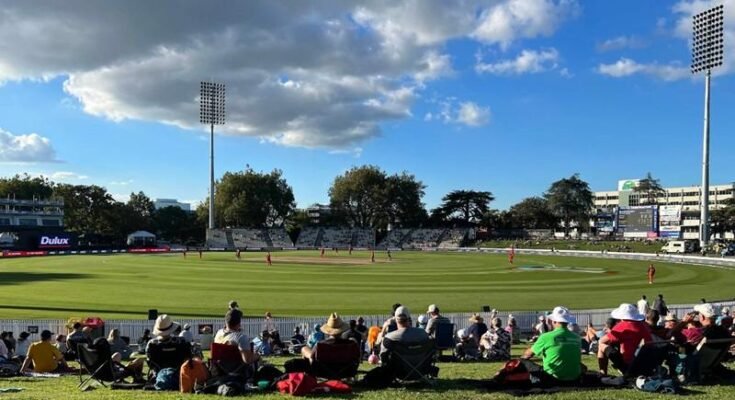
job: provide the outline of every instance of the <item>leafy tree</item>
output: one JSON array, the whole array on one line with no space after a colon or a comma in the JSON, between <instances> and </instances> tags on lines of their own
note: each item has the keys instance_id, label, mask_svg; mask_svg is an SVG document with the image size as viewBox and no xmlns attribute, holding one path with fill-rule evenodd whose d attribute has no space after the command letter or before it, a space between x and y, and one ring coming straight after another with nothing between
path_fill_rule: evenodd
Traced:
<instances>
[{"instance_id":1,"label":"leafy tree","mask_svg":"<svg viewBox=\"0 0 735 400\"><path fill-rule=\"evenodd\" d=\"M575 174L568 178L564 178L551 184L544 196L553 214L559 218L563 224L565 236L568 235L570 226L573 221L578 223L580 226L588 222L590 213L593 206L593 196L588 183L580 179L579 174Z\"/></svg>"},{"instance_id":2,"label":"leafy tree","mask_svg":"<svg viewBox=\"0 0 735 400\"><path fill-rule=\"evenodd\" d=\"M424 194L425 185L413 176L405 172L389 176L378 167L370 165L354 167L342 175L336 177L329 191L330 204L335 222L341 220L353 226L360 227L385 228L389 223L395 226L415 226L424 223L428 216L421 200Z\"/></svg>"},{"instance_id":3,"label":"leafy tree","mask_svg":"<svg viewBox=\"0 0 735 400\"><path fill-rule=\"evenodd\" d=\"M710 215L710 222L712 233L722 235L728 232L735 234L735 199L731 198L724 201L724 207L713 211Z\"/></svg>"},{"instance_id":4,"label":"leafy tree","mask_svg":"<svg viewBox=\"0 0 735 400\"><path fill-rule=\"evenodd\" d=\"M64 199L64 224L67 230L79 233L94 233L119 237L121 233L120 223L126 219L124 213L124 205L115 201L105 188L94 185L89 186L83 185L57 184L54 188L53 195Z\"/></svg>"},{"instance_id":5,"label":"leafy tree","mask_svg":"<svg viewBox=\"0 0 735 400\"><path fill-rule=\"evenodd\" d=\"M153 227L153 216L155 211L154 202L141 191L137 193L131 193L128 201L126 205L129 210L125 210L125 214L128 214L131 219L126 223L134 230L151 230Z\"/></svg>"},{"instance_id":6,"label":"leafy tree","mask_svg":"<svg viewBox=\"0 0 735 400\"><path fill-rule=\"evenodd\" d=\"M540 197L531 197L524 199L511 207L509 211L513 222L513 227L518 228L541 229L551 229L557 226L558 219L551 210L547 199Z\"/></svg>"},{"instance_id":7,"label":"leafy tree","mask_svg":"<svg viewBox=\"0 0 735 400\"><path fill-rule=\"evenodd\" d=\"M476 224L481 221L483 217L489 210L489 203L494 200L492 193L487 191L459 190L455 190L444 196L437 212L433 215L442 215L445 220L455 221L465 226Z\"/></svg>"},{"instance_id":8,"label":"leafy tree","mask_svg":"<svg viewBox=\"0 0 735 400\"><path fill-rule=\"evenodd\" d=\"M354 226L362 228L371 227L376 227L385 223L387 218L386 200L387 196L386 174L376 166L368 165L354 168L335 178L329 192L331 208L335 214L343 216L347 222Z\"/></svg>"},{"instance_id":9,"label":"leafy tree","mask_svg":"<svg viewBox=\"0 0 735 400\"><path fill-rule=\"evenodd\" d=\"M155 211L153 215L153 219L159 238L176 243L186 243L190 241L194 241L201 240L203 237L205 226L198 221L195 213L185 211L178 207L172 206L168 206Z\"/></svg>"},{"instance_id":10,"label":"leafy tree","mask_svg":"<svg viewBox=\"0 0 735 400\"><path fill-rule=\"evenodd\" d=\"M33 177L28 174L16 175L11 178L0 178L0 197L5 198L15 198L21 200L30 200L35 198L40 199L47 199L53 196L53 183L44 177Z\"/></svg>"},{"instance_id":11,"label":"leafy tree","mask_svg":"<svg viewBox=\"0 0 735 400\"><path fill-rule=\"evenodd\" d=\"M424 205L421 201L425 193L424 190L426 187L422 182L415 179L415 177L404 172L400 175L396 175L388 176L386 180L386 206L389 222L394 227L414 227L423 225L428 219L428 215Z\"/></svg>"},{"instance_id":12,"label":"leafy tree","mask_svg":"<svg viewBox=\"0 0 735 400\"><path fill-rule=\"evenodd\" d=\"M650 172L648 172L646 178L640 180L637 186L633 190L634 193L638 193L641 197L639 201L639 205L653 205L657 204L657 199L666 193L659 180L653 178Z\"/></svg>"},{"instance_id":13,"label":"leafy tree","mask_svg":"<svg viewBox=\"0 0 735 400\"><path fill-rule=\"evenodd\" d=\"M282 171L274 170L269 173L256 172L248 167L244 172L227 172L216 184L215 191L216 195L215 200L216 219L219 225L238 227L263 227L283 224L295 207L295 202L292 189L282 176ZM200 219L208 217L207 201L198 207L197 214Z\"/></svg>"}]
</instances>

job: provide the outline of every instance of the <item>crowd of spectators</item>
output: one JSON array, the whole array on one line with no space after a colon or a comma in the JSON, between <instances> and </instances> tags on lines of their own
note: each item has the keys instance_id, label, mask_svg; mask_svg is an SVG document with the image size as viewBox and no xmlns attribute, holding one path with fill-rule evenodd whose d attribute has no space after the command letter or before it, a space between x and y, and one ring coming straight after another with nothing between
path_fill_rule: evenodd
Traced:
<instances>
[{"instance_id":1,"label":"crowd of spectators","mask_svg":"<svg viewBox=\"0 0 735 400\"><path fill-rule=\"evenodd\" d=\"M705 301L680 318L669 311L663 298L660 294L652 306L643 295L636 304L624 303L610 312L610 317L599 330L590 324L584 330L579 327L572 311L560 305L539 318L528 341L529 346L515 362L511 360L512 344L521 342L514 337L520 330L511 315L505 323L493 309L488 324L480 314L473 314L468 327L451 333L453 359L465 361L478 360L508 362L496 379L502 379L518 368L529 376L527 385L553 386L575 384L586 374L592 373L603 381L616 370L619 379L657 373L664 369L670 378L682 383L697 382L701 377L698 370L698 350L707 342L726 350L735 340L732 317L728 307L720 309ZM256 367L264 357L274 354L291 354L298 357L289 364L292 370L307 370L315 361L316 349L321 346L352 344L360 349L360 359L387 367L396 343L418 345L435 343L438 351L444 326L453 326L452 321L442 314L437 304L431 304L415 320L406 306L394 304L388 317L381 326L370 329L362 318L346 321L333 312L324 323L314 325L311 335L305 337L298 326L290 338L283 341L271 312L265 313L260 337L249 337L242 328L243 313L233 300L225 314L223 326L212 336L211 330L202 330L196 343L189 324L179 325L167 314L158 316L151 330L147 330L137 342L137 350L121 337L118 329L112 328L106 338L92 339L91 331L76 322L67 334L54 334L47 330L41 332L39 341L30 343L28 332L21 332L16 340L12 332L3 332L0 344L0 363L17 363L21 372L47 373L73 371L66 362L76 359L73 354L78 344L95 345L102 339L109 344L112 356L111 362L121 376L142 379L143 361L150 353L151 346L182 343L194 344L197 350L208 349L211 343L235 346L244 365ZM598 371L588 371L581 361L585 353L597 358Z\"/></svg>"}]
</instances>

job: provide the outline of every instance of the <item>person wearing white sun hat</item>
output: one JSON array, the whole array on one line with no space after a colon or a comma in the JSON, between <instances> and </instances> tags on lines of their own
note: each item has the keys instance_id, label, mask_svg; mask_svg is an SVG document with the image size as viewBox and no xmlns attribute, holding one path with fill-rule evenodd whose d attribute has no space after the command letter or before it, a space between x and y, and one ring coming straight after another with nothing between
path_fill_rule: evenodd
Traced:
<instances>
[{"instance_id":1,"label":"person wearing white sun hat","mask_svg":"<svg viewBox=\"0 0 735 400\"><path fill-rule=\"evenodd\" d=\"M568 326L577 320L566 307L559 307L554 308L549 318L552 322L553 330L539 336L534 345L525 351L522 357L524 363L532 378L536 378L542 386L565 384L576 382L582 374L581 351L581 337L568 330ZM528 360L535 355L543 359L543 370Z\"/></svg>"},{"instance_id":2,"label":"person wearing white sun hat","mask_svg":"<svg viewBox=\"0 0 735 400\"><path fill-rule=\"evenodd\" d=\"M146 354L148 353L148 349L151 344L175 342L183 342L186 340L178 336L174 335L175 330L179 327L179 324L173 321L167 313L162 315L159 315L154 324L153 334L154 336L148 343L146 347Z\"/></svg>"},{"instance_id":3,"label":"person wearing white sun hat","mask_svg":"<svg viewBox=\"0 0 735 400\"><path fill-rule=\"evenodd\" d=\"M620 371L625 373L635 357L636 352L642 341L644 344L651 342L652 338L650 330L644 321L646 317L638 311L638 307L629 303L624 303L611 312L611 317L620 321L605 335L599 340L598 357L598 363L600 371L603 375L607 375L609 362L612 362L614 367Z\"/></svg>"}]
</instances>

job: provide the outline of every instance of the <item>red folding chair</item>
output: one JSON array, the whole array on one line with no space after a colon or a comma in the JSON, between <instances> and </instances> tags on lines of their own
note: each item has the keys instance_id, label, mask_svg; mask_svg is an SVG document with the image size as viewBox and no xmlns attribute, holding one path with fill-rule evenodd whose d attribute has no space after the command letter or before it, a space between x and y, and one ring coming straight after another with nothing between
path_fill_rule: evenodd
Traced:
<instances>
[{"instance_id":1,"label":"red folding chair","mask_svg":"<svg viewBox=\"0 0 735 400\"><path fill-rule=\"evenodd\" d=\"M229 344L212 343L210 349L211 353L210 358L210 370L214 371L215 369L223 375L239 375L244 374L247 364L243 361L241 353L237 346Z\"/></svg>"},{"instance_id":2,"label":"red folding chair","mask_svg":"<svg viewBox=\"0 0 735 400\"><path fill-rule=\"evenodd\" d=\"M319 377L330 379L337 379L352 378L357 374L361 359L361 353L358 342L350 341L343 343L330 343L318 342L313 351L311 369L313 374Z\"/></svg>"}]
</instances>

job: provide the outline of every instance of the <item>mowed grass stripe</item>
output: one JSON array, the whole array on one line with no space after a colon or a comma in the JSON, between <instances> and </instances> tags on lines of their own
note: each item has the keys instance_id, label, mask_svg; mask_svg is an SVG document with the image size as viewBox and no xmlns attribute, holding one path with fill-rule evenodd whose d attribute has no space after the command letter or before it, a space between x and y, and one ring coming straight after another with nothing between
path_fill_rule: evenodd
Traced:
<instances>
[{"instance_id":1,"label":"mowed grass stripe","mask_svg":"<svg viewBox=\"0 0 735 400\"><path fill-rule=\"evenodd\" d=\"M345 313L384 314L392 303L401 302L418 311L423 311L428 303L437 303L446 311L474 311L485 305L506 310L544 310L560 303L575 308L610 308L624 301L633 302L645 293L652 299L658 293L664 293L669 303L694 302L703 297L714 299L732 297L730 289L735 281L731 270L657 262L656 285L647 285L646 272L648 262L621 260L551 256L517 256L513 267L509 264L505 255L462 253L394 252L392 262L386 262L385 253L376 253L377 264L370 264L368 252L338 253L328 252L324 260L314 251L273 253L274 267L265 266L264 253L242 253L242 260L237 260L233 253L205 253L202 260L193 252L185 259L180 255L72 256L0 260L0 318L61 317L96 314L109 318L142 318L150 307L182 316L221 316L228 300L237 299L248 314L261 315L266 309L281 315L322 315L332 311ZM525 265L554 265L559 268L601 269L606 273L589 273L569 271L520 271L513 268ZM360 265L338 265L360 261Z\"/></svg>"}]
</instances>

